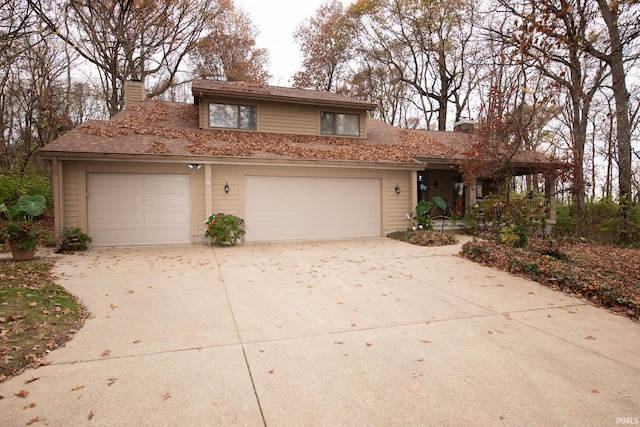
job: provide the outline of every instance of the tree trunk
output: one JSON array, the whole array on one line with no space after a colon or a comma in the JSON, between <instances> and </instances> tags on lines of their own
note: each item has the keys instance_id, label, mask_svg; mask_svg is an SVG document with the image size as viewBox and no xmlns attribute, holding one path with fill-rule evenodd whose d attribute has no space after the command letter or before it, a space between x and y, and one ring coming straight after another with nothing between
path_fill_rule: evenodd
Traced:
<instances>
[{"instance_id":1,"label":"tree trunk","mask_svg":"<svg viewBox=\"0 0 640 427\"><path fill-rule=\"evenodd\" d=\"M619 177L619 197L631 197L632 180L631 173L631 127L629 119L629 99L630 95L627 88L624 68L623 47L618 24L619 11L616 6L610 6L606 0L597 0L609 34L610 42L610 51L607 62L611 69L612 87L616 108L615 112L618 147Z\"/></svg>"}]
</instances>

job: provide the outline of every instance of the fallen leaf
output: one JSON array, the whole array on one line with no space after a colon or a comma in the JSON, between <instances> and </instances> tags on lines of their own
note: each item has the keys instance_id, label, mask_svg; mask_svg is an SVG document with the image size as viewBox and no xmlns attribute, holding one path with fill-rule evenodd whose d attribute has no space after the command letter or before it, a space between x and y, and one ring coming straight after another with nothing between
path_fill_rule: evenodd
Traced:
<instances>
[{"instance_id":1,"label":"fallen leaf","mask_svg":"<svg viewBox=\"0 0 640 427\"><path fill-rule=\"evenodd\" d=\"M596 340L596 338L590 335L585 337L584 338L584 339L591 340Z\"/></svg>"},{"instance_id":2,"label":"fallen leaf","mask_svg":"<svg viewBox=\"0 0 640 427\"><path fill-rule=\"evenodd\" d=\"M510 313L506 312L502 313L504 317L508 320L512 320L511 319Z\"/></svg>"},{"instance_id":3,"label":"fallen leaf","mask_svg":"<svg viewBox=\"0 0 640 427\"><path fill-rule=\"evenodd\" d=\"M372 343L368 342L366 342L366 346L369 346L367 347L372 346Z\"/></svg>"},{"instance_id":4,"label":"fallen leaf","mask_svg":"<svg viewBox=\"0 0 640 427\"><path fill-rule=\"evenodd\" d=\"M432 342L426 339L422 339L424 340L420 340L420 342L427 344L431 343Z\"/></svg>"},{"instance_id":5,"label":"fallen leaf","mask_svg":"<svg viewBox=\"0 0 640 427\"><path fill-rule=\"evenodd\" d=\"M222 403L217 401L212 401L212 404L218 406L216 405L220 405Z\"/></svg>"},{"instance_id":6,"label":"fallen leaf","mask_svg":"<svg viewBox=\"0 0 640 427\"><path fill-rule=\"evenodd\" d=\"M488 304L488 308L490 309L493 309L494 307L494 306L490 304L489 306Z\"/></svg>"},{"instance_id":7,"label":"fallen leaf","mask_svg":"<svg viewBox=\"0 0 640 427\"><path fill-rule=\"evenodd\" d=\"M84 385L78 385L71 389L71 391L77 391L82 389L86 386Z\"/></svg>"},{"instance_id":8,"label":"fallen leaf","mask_svg":"<svg viewBox=\"0 0 640 427\"><path fill-rule=\"evenodd\" d=\"M30 404L23 406L23 410L25 409L32 408L36 406L36 403L35 402L31 402Z\"/></svg>"},{"instance_id":9,"label":"fallen leaf","mask_svg":"<svg viewBox=\"0 0 640 427\"><path fill-rule=\"evenodd\" d=\"M101 357L106 357L110 354L110 350L109 349L105 349L101 354Z\"/></svg>"},{"instance_id":10,"label":"fallen leaf","mask_svg":"<svg viewBox=\"0 0 640 427\"><path fill-rule=\"evenodd\" d=\"M108 379L108 386L110 386L116 382L117 380L116 376Z\"/></svg>"},{"instance_id":11,"label":"fallen leaf","mask_svg":"<svg viewBox=\"0 0 640 427\"><path fill-rule=\"evenodd\" d=\"M334 344L343 345L344 343L345 342L339 341L335 341Z\"/></svg>"},{"instance_id":12,"label":"fallen leaf","mask_svg":"<svg viewBox=\"0 0 640 427\"><path fill-rule=\"evenodd\" d=\"M132 294L136 291L132 290L128 290L127 292L128 294Z\"/></svg>"},{"instance_id":13,"label":"fallen leaf","mask_svg":"<svg viewBox=\"0 0 640 427\"><path fill-rule=\"evenodd\" d=\"M163 401L165 401L172 397L173 396L169 393L165 393L162 395Z\"/></svg>"},{"instance_id":14,"label":"fallen leaf","mask_svg":"<svg viewBox=\"0 0 640 427\"><path fill-rule=\"evenodd\" d=\"M29 392L28 391L23 389L17 393L15 393L15 395L22 398L26 398Z\"/></svg>"},{"instance_id":15,"label":"fallen leaf","mask_svg":"<svg viewBox=\"0 0 640 427\"><path fill-rule=\"evenodd\" d=\"M94 415L93 411L90 411L87 418L89 419L87 420L91 420L94 416Z\"/></svg>"},{"instance_id":16,"label":"fallen leaf","mask_svg":"<svg viewBox=\"0 0 640 427\"><path fill-rule=\"evenodd\" d=\"M596 388L593 388L591 389L592 393L599 393L600 391L600 390Z\"/></svg>"},{"instance_id":17,"label":"fallen leaf","mask_svg":"<svg viewBox=\"0 0 640 427\"><path fill-rule=\"evenodd\" d=\"M112 303L111 305L110 303L110 307L113 309L111 310L115 310L118 306L119 305Z\"/></svg>"},{"instance_id":18,"label":"fallen leaf","mask_svg":"<svg viewBox=\"0 0 640 427\"><path fill-rule=\"evenodd\" d=\"M268 372L270 373L268 374L273 374L274 373L274 369L270 369Z\"/></svg>"},{"instance_id":19,"label":"fallen leaf","mask_svg":"<svg viewBox=\"0 0 640 427\"><path fill-rule=\"evenodd\" d=\"M33 418L25 424L28 426L29 425L35 424L33 423L44 421L44 420L39 417L34 417L36 418Z\"/></svg>"},{"instance_id":20,"label":"fallen leaf","mask_svg":"<svg viewBox=\"0 0 640 427\"><path fill-rule=\"evenodd\" d=\"M40 377L38 377L32 376L32 377L26 380L25 381L24 383L26 384L36 381L40 379Z\"/></svg>"},{"instance_id":21,"label":"fallen leaf","mask_svg":"<svg viewBox=\"0 0 640 427\"><path fill-rule=\"evenodd\" d=\"M138 340L133 341L132 343L135 344L139 343L142 341L138 339Z\"/></svg>"}]
</instances>

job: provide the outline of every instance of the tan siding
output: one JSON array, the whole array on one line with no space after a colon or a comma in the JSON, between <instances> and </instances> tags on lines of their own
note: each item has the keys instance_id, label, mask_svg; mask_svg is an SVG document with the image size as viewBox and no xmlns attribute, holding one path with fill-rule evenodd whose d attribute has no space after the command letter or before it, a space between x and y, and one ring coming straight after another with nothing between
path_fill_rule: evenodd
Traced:
<instances>
[{"instance_id":1,"label":"tan siding","mask_svg":"<svg viewBox=\"0 0 640 427\"><path fill-rule=\"evenodd\" d=\"M267 103L263 103L259 106L258 115L258 130L262 132L310 135L319 135L319 112L315 106Z\"/></svg>"},{"instance_id":2,"label":"tan siding","mask_svg":"<svg viewBox=\"0 0 640 427\"><path fill-rule=\"evenodd\" d=\"M241 187L239 183L238 166L232 165L213 165L211 186L212 198L212 207L213 211L206 214L216 213L222 213L234 215L239 215L239 208L241 203L240 199L241 193ZM227 182L230 188L229 193L225 193L224 187Z\"/></svg>"},{"instance_id":3,"label":"tan siding","mask_svg":"<svg viewBox=\"0 0 640 427\"><path fill-rule=\"evenodd\" d=\"M215 102L244 105L255 105L257 109L257 132L308 135L320 135L320 111L354 114L360 115L360 133L362 137L366 137L366 111L354 109L323 107L311 105L282 103L263 101L249 101L238 98L220 98L204 97L201 101L199 109L200 124L203 129L208 128L208 106L210 102Z\"/></svg>"},{"instance_id":4,"label":"tan siding","mask_svg":"<svg viewBox=\"0 0 640 427\"><path fill-rule=\"evenodd\" d=\"M411 172L405 171L387 171L387 184L383 189L384 211L385 211L384 234L397 230L406 229L409 225L406 215L413 211L412 200L412 193ZM396 194L395 187L397 183L401 190L400 194Z\"/></svg>"},{"instance_id":5,"label":"tan siding","mask_svg":"<svg viewBox=\"0 0 640 427\"><path fill-rule=\"evenodd\" d=\"M61 222L62 229L76 227L80 227L79 210L79 202L80 198L78 186L79 181L77 161L67 161L64 165L63 192L64 206L64 217Z\"/></svg>"}]
</instances>

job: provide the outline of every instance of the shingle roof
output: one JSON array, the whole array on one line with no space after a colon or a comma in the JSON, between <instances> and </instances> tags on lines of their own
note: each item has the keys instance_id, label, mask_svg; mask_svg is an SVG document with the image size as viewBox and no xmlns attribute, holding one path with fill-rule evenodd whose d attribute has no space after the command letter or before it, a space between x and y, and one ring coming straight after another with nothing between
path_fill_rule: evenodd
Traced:
<instances>
[{"instance_id":1,"label":"shingle roof","mask_svg":"<svg viewBox=\"0 0 640 427\"><path fill-rule=\"evenodd\" d=\"M197 105L156 101L146 101L130 106L108 122L94 121L86 122L41 149L42 156L119 154L124 155L146 155L204 157L227 157L281 159L311 159L386 162L415 163L417 158L462 159L474 140L472 135L450 132L421 131L403 130L373 119L367 119L367 138L350 138L269 133L227 130L203 130L198 127L198 112Z\"/></svg>"},{"instance_id":2,"label":"shingle roof","mask_svg":"<svg viewBox=\"0 0 640 427\"><path fill-rule=\"evenodd\" d=\"M209 94L229 96L239 96L243 98L276 100L280 102L306 103L316 105L324 105L339 106L371 110L376 109L376 104L362 101L326 91L319 91L273 86L256 85L245 82L229 82L213 80L197 79L192 82L192 91L193 95L198 96L204 94Z\"/></svg>"}]
</instances>

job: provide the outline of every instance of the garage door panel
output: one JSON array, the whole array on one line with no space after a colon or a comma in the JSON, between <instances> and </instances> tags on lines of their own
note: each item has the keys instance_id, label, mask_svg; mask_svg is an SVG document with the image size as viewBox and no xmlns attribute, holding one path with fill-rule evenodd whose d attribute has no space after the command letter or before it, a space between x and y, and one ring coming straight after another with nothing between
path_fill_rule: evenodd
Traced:
<instances>
[{"instance_id":1,"label":"garage door panel","mask_svg":"<svg viewBox=\"0 0 640 427\"><path fill-rule=\"evenodd\" d=\"M93 213L93 221L94 225L93 229L97 231L98 230L106 228L110 229L118 225L129 225L138 226L142 221L142 216L140 212L134 211L110 211L108 212L97 212Z\"/></svg>"},{"instance_id":2,"label":"garage door panel","mask_svg":"<svg viewBox=\"0 0 640 427\"><path fill-rule=\"evenodd\" d=\"M190 195L188 175L107 173L89 173L87 177L88 203L88 229L93 238L93 244L97 246L119 246L165 244L181 244L190 243Z\"/></svg>"},{"instance_id":3,"label":"garage door panel","mask_svg":"<svg viewBox=\"0 0 640 427\"><path fill-rule=\"evenodd\" d=\"M116 211L126 209L130 206L140 206L140 196L137 194L128 194L124 192L118 192L114 191L106 192L98 192L94 187L89 192L90 202L92 206L111 211ZM117 203L114 203L114 197L117 197Z\"/></svg>"},{"instance_id":4,"label":"garage door panel","mask_svg":"<svg viewBox=\"0 0 640 427\"><path fill-rule=\"evenodd\" d=\"M379 237L381 232L380 209L380 179L303 177L260 177L250 176L245 178L247 241L315 239L355 237ZM268 195L262 190L269 187Z\"/></svg>"},{"instance_id":5,"label":"garage door panel","mask_svg":"<svg viewBox=\"0 0 640 427\"><path fill-rule=\"evenodd\" d=\"M185 194L180 194L165 193L161 194L144 194L142 197L142 203L147 209L152 208L175 207L184 208L189 201L189 196Z\"/></svg>"}]
</instances>

